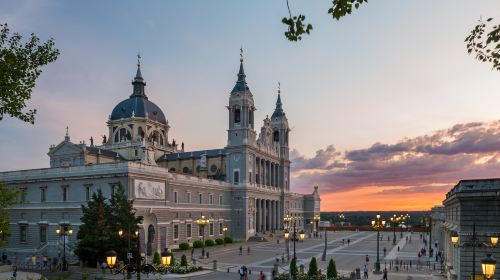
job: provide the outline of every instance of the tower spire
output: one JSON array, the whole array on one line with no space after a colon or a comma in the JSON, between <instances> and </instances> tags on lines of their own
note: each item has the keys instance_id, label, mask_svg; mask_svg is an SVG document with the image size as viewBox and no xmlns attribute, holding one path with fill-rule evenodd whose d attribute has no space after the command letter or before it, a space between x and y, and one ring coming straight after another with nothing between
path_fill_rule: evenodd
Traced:
<instances>
[{"instance_id":1,"label":"tower spire","mask_svg":"<svg viewBox=\"0 0 500 280\"><path fill-rule=\"evenodd\" d=\"M272 115L272 118L279 117L281 117L285 115L285 114L282 108L282 104L280 94L281 91L280 86L280 82L278 82L278 96L277 98L275 110Z\"/></svg>"},{"instance_id":2,"label":"tower spire","mask_svg":"<svg viewBox=\"0 0 500 280\"><path fill-rule=\"evenodd\" d=\"M237 75L238 78L236 84L231 92L231 94L238 92L243 92L250 89L247 87L246 76L244 72L243 63L244 59L243 58L243 49L241 46L240 51L240 66L239 71Z\"/></svg>"},{"instance_id":3,"label":"tower spire","mask_svg":"<svg viewBox=\"0 0 500 280\"><path fill-rule=\"evenodd\" d=\"M130 98L139 97L147 99L147 97L145 94L145 86L146 84L142 76L141 69L141 56L139 52L137 55L137 70L136 75L132 83L133 87L133 92Z\"/></svg>"}]
</instances>

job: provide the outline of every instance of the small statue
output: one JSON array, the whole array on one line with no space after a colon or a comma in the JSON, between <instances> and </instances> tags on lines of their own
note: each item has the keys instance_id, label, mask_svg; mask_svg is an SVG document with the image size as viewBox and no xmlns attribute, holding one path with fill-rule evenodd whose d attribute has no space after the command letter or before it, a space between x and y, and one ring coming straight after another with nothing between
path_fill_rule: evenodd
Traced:
<instances>
[{"instance_id":1,"label":"small statue","mask_svg":"<svg viewBox=\"0 0 500 280\"><path fill-rule=\"evenodd\" d=\"M182 151L184 151L184 142L181 143Z\"/></svg>"},{"instance_id":2,"label":"small statue","mask_svg":"<svg viewBox=\"0 0 500 280\"><path fill-rule=\"evenodd\" d=\"M103 135L102 138L103 138L103 142L101 143L106 144L107 143L107 139L106 135Z\"/></svg>"},{"instance_id":3,"label":"small statue","mask_svg":"<svg viewBox=\"0 0 500 280\"><path fill-rule=\"evenodd\" d=\"M175 139L173 139L172 144L173 147L176 147L176 144Z\"/></svg>"},{"instance_id":4,"label":"small statue","mask_svg":"<svg viewBox=\"0 0 500 280\"><path fill-rule=\"evenodd\" d=\"M90 145L91 147L95 145L93 143L93 138L91 135L90 140Z\"/></svg>"}]
</instances>

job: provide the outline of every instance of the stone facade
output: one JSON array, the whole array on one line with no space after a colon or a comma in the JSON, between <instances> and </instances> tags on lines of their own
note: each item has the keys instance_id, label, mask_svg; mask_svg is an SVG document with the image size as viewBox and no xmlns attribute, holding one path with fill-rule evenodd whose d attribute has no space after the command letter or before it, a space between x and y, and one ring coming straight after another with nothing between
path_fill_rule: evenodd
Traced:
<instances>
[{"instance_id":1,"label":"stone facade","mask_svg":"<svg viewBox=\"0 0 500 280\"><path fill-rule=\"evenodd\" d=\"M446 198L443 202L445 216L443 225L444 231L444 253L448 279L470 279L472 272L473 261L472 247L462 243L470 241L475 225L475 231L480 243L491 244L489 236L499 236L500 232L500 179L484 179L480 180L462 180L451 190L447 193ZM494 258L500 259L500 248L498 245L494 248L488 248L484 247L476 248L475 267L476 275L482 275L481 260L486 257L486 253L491 253ZM459 237L459 246L454 246L451 242L451 235L456 232ZM500 274L500 269L497 265L496 276Z\"/></svg>"},{"instance_id":2,"label":"stone facade","mask_svg":"<svg viewBox=\"0 0 500 280\"><path fill-rule=\"evenodd\" d=\"M101 145L96 145L92 139L90 145L72 143L68 131L60 144L51 146L49 150L50 168L4 172L0 172L0 181L25 191L20 203L11 208L11 231L7 253L20 255L45 254L56 257L62 250L62 241L54 232L60 224L70 223L75 233L66 239L67 249L71 258L75 246L81 215L81 205L86 203L99 188L108 199L120 184L124 187L129 198L133 199L137 214L145 217L141 226L141 251L149 255L166 247L175 248L182 242L192 242L203 237L195 221L203 215L211 221L205 228L205 238L215 239L223 237L222 227L227 226L229 230L227 234L238 240L246 240L258 233L283 229L283 216L289 215L296 219L298 228L305 228L320 211L320 199L317 186L309 196L290 192L289 128L288 121L282 108L279 92L275 110L271 118L266 117L259 134L254 128L254 110L253 97L246 82L241 59L237 82L229 97L228 141L226 147L212 150L184 151L184 145L169 139L169 123L162 111L145 94L145 84L139 64L133 84L133 93L129 98L116 105L107 121L109 134L103 137Z\"/></svg>"}]
</instances>

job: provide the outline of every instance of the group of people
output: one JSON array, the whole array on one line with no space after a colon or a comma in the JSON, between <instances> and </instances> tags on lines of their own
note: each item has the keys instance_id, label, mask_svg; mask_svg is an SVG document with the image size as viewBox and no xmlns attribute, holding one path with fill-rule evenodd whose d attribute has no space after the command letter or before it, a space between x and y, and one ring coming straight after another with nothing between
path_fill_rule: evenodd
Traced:
<instances>
[{"instance_id":1,"label":"group of people","mask_svg":"<svg viewBox=\"0 0 500 280\"><path fill-rule=\"evenodd\" d=\"M17 253L15 253L13 259L9 260L6 254L4 252L1 257L1 260L3 264L13 265L14 267L23 266L29 269L46 270L57 270L60 264L57 257L49 257L46 255L34 255L30 256L28 255L24 257L24 261L22 261Z\"/></svg>"}]
</instances>

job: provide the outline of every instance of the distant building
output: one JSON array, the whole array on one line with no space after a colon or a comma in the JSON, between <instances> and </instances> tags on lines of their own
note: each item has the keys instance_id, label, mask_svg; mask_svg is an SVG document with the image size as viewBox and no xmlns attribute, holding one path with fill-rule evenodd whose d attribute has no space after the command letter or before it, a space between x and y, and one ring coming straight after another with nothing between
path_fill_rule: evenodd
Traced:
<instances>
[{"instance_id":1,"label":"distant building","mask_svg":"<svg viewBox=\"0 0 500 280\"><path fill-rule=\"evenodd\" d=\"M481 179L479 180L462 180L452 189L446 194L446 198L443 202L444 208L444 221L443 225L444 231L444 255L448 279L470 279L473 265L472 258L472 247L462 246L454 246L451 242L451 237L455 232L459 237L459 243L470 241L473 233L473 228L475 224L475 230L480 243L490 244L490 236L499 236L500 232L500 179ZM482 275L481 260L486 257L486 252L491 253L494 258L500 261L500 245L494 248L476 248L476 254L475 267L476 275ZM439 217L442 210L438 208L432 213ZM500 274L500 269L497 264L496 273L496 279Z\"/></svg>"},{"instance_id":2,"label":"distant building","mask_svg":"<svg viewBox=\"0 0 500 280\"><path fill-rule=\"evenodd\" d=\"M283 228L283 217L288 215L295 219L298 229L304 228L320 211L320 199L317 187L311 189L311 194L305 195L290 192L289 126L278 91L275 110L270 117L265 118L259 132L255 130L254 117L255 107L252 93L248 87L241 58L236 84L230 93L227 107L228 113L227 145L223 148L198 151L186 151L183 143L179 144L169 134L170 125L163 111L147 97L139 62L130 97L117 104L107 120L108 134L97 145L92 138L90 145L71 142L68 129L64 141L49 148L50 168L14 171L0 173L0 181L25 190L21 203L11 208L11 233L7 250L11 255L15 252L21 255L44 254L56 257L62 250L62 242L54 230L61 224L69 222L75 233L67 239L67 250L73 251L82 213L81 205L86 203L98 188L109 198L120 184L124 187L128 196L133 199L137 214L145 217L141 227L141 251L149 255L166 247L175 248L182 242L191 242L201 239L203 233L208 239L223 238L223 227L228 226L228 234L239 240L246 240L258 233L271 232ZM202 233L195 222L203 215L211 221ZM197 110L194 105L187 113L192 114Z\"/></svg>"}]
</instances>

